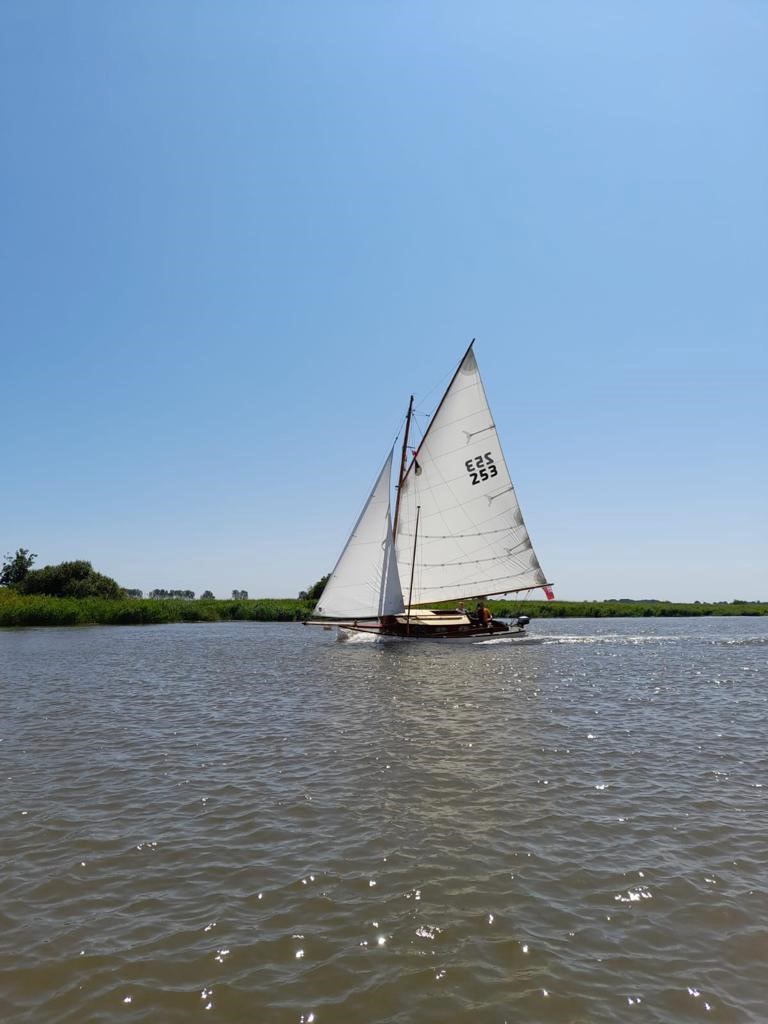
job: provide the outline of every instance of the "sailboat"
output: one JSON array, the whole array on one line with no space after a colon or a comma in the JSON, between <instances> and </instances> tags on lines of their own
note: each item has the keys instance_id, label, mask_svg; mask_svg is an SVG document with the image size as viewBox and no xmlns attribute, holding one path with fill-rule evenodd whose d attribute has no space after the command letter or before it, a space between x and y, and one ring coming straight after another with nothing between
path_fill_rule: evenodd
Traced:
<instances>
[{"instance_id":1,"label":"sailboat","mask_svg":"<svg viewBox=\"0 0 768 1024\"><path fill-rule=\"evenodd\" d=\"M486 597L543 588L548 599L554 597L532 546L499 441L474 352L474 339L458 366L417 447L408 447L414 400L412 395L406 416L392 519L391 488L394 446L388 454L366 502L308 623L338 627L341 637L356 633L406 639L471 640L504 634L522 636L529 619L521 614L512 622L493 619L483 604ZM478 602L476 615L465 609L464 602ZM455 610L428 607L457 601Z\"/></svg>"}]
</instances>

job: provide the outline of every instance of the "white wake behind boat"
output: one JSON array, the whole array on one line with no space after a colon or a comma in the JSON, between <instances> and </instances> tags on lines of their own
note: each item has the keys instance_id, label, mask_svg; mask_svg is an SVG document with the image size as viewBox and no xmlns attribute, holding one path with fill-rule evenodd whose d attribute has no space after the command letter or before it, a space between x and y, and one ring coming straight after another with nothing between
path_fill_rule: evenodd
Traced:
<instances>
[{"instance_id":1,"label":"white wake behind boat","mask_svg":"<svg viewBox=\"0 0 768 1024\"><path fill-rule=\"evenodd\" d=\"M414 399L410 400L405 425L392 523L390 494L394 448L390 451L351 534L317 604L311 624L337 625L342 632L409 639L463 640L502 634L523 635L528 618L520 615L513 624L492 619L485 610L473 615L465 611L462 603L494 596L543 588L548 598L553 596L531 544L501 447L471 343L409 462L409 438ZM459 602L457 610L432 609L424 606L446 602Z\"/></svg>"}]
</instances>

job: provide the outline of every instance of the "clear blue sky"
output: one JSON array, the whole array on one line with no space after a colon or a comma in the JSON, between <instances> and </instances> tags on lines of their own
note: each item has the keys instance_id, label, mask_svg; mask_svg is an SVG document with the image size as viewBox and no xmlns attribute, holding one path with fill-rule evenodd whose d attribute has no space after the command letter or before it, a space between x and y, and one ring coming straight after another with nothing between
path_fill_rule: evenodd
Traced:
<instances>
[{"instance_id":1,"label":"clear blue sky","mask_svg":"<svg viewBox=\"0 0 768 1024\"><path fill-rule=\"evenodd\" d=\"M0 281L0 553L30 546L43 564L81 556L126 585L292 596L331 567L396 431L411 390L428 412L472 336L508 461L540 561L560 597L768 598L766 419L768 299L768 5L747 0L660 2L254 2L6 0L0 8Z\"/></svg>"}]
</instances>

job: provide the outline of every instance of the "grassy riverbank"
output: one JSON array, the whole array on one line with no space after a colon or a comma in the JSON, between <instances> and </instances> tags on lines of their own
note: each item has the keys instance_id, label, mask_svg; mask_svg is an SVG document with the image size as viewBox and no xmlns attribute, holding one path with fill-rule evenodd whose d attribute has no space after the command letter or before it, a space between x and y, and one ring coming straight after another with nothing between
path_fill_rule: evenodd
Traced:
<instances>
[{"instance_id":1,"label":"grassy riverbank","mask_svg":"<svg viewBox=\"0 0 768 1024\"><path fill-rule=\"evenodd\" d=\"M502 617L524 613L533 618L595 618L618 617L680 617L703 616L755 616L768 615L768 604L754 602L680 603L660 601L595 601L583 602L554 600L556 601L525 601L521 602L501 601L489 601L488 605L495 615Z\"/></svg>"},{"instance_id":2,"label":"grassy riverbank","mask_svg":"<svg viewBox=\"0 0 768 1024\"><path fill-rule=\"evenodd\" d=\"M89 625L94 624L126 625L247 620L254 621L300 621L310 616L315 603L294 599L210 600L141 600L137 599L61 598L17 595L11 590L0 588L0 627ZM488 604L494 615L502 617L524 613L534 618L579 618L738 615L768 615L768 604L744 602L687 604L658 602L489 601Z\"/></svg>"},{"instance_id":3,"label":"grassy riverbank","mask_svg":"<svg viewBox=\"0 0 768 1024\"><path fill-rule=\"evenodd\" d=\"M307 618L314 604L292 599L222 600L177 600L74 598L17 595L10 591L0 589L0 626L60 626L98 624L121 625L136 625L181 622L208 622L242 620L265 621L294 621Z\"/></svg>"}]
</instances>

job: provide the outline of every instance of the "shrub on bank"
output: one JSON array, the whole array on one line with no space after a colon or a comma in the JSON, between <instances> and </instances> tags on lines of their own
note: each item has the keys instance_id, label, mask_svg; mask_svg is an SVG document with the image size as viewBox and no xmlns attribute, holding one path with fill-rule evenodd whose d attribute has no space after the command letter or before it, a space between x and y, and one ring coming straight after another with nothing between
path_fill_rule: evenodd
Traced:
<instances>
[{"instance_id":1,"label":"shrub on bank","mask_svg":"<svg viewBox=\"0 0 768 1024\"><path fill-rule=\"evenodd\" d=\"M16 586L18 593L25 595L42 595L52 597L57 597L118 599L124 594L115 580L95 571L89 561L79 560L47 566L37 570L29 571Z\"/></svg>"}]
</instances>

